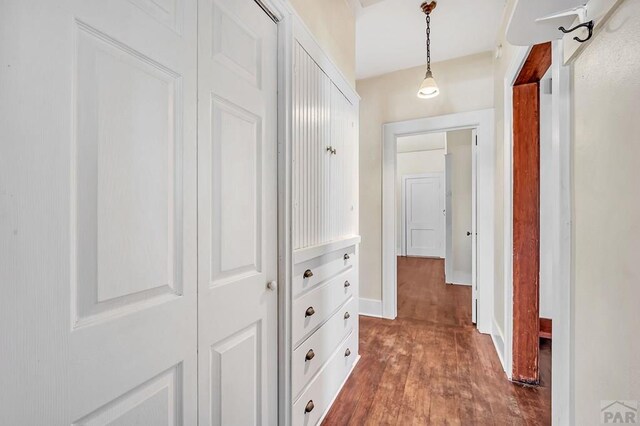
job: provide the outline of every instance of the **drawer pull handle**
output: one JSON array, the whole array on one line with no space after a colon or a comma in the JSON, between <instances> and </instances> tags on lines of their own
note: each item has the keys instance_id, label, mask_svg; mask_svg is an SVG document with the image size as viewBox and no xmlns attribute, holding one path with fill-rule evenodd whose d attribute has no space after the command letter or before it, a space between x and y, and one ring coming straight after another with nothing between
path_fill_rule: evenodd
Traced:
<instances>
[{"instance_id":1,"label":"drawer pull handle","mask_svg":"<svg viewBox=\"0 0 640 426\"><path fill-rule=\"evenodd\" d=\"M313 349L310 349L307 353L305 357L305 361L309 361L313 359L315 357L315 353L314 353Z\"/></svg>"},{"instance_id":2,"label":"drawer pull handle","mask_svg":"<svg viewBox=\"0 0 640 426\"><path fill-rule=\"evenodd\" d=\"M344 283L344 287L347 288L351 286L350 282L349 281L345 281Z\"/></svg>"},{"instance_id":3,"label":"drawer pull handle","mask_svg":"<svg viewBox=\"0 0 640 426\"><path fill-rule=\"evenodd\" d=\"M315 314L315 311L313 307L308 307L305 313L305 317L309 317Z\"/></svg>"},{"instance_id":4,"label":"drawer pull handle","mask_svg":"<svg viewBox=\"0 0 640 426\"><path fill-rule=\"evenodd\" d=\"M344 319L346 320L350 318L350 313L348 312L347 311L344 315Z\"/></svg>"},{"instance_id":5,"label":"drawer pull handle","mask_svg":"<svg viewBox=\"0 0 640 426\"><path fill-rule=\"evenodd\" d=\"M313 272L309 269L308 269L304 272L303 277L305 278L309 278L313 276Z\"/></svg>"},{"instance_id":6,"label":"drawer pull handle","mask_svg":"<svg viewBox=\"0 0 640 426\"><path fill-rule=\"evenodd\" d=\"M351 352L349 348L347 348L345 352L345 357L349 357L351 354Z\"/></svg>"},{"instance_id":7,"label":"drawer pull handle","mask_svg":"<svg viewBox=\"0 0 640 426\"><path fill-rule=\"evenodd\" d=\"M349 254L345 254L344 256L344 260L349 260L350 258Z\"/></svg>"},{"instance_id":8,"label":"drawer pull handle","mask_svg":"<svg viewBox=\"0 0 640 426\"><path fill-rule=\"evenodd\" d=\"M305 414L310 413L315 407L315 406L312 399L306 404L305 409Z\"/></svg>"}]
</instances>

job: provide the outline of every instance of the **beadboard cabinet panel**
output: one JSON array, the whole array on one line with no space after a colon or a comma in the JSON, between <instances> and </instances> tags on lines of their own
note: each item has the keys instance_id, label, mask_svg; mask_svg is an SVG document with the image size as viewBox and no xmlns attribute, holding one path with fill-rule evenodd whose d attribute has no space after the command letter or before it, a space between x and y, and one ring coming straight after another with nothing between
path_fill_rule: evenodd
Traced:
<instances>
[{"instance_id":1,"label":"beadboard cabinet panel","mask_svg":"<svg viewBox=\"0 0 640 426\"><path fill-rule=\"evenodd\" d=\"M314 246L335 240L343 236L356 234L356 213L354 197L357 180L354 175L357 143L357 106L351 103L298 42L294 44L293 105L293 144L292 148L293 170L293 248L297 249Z\"/></svg>"}]
</instances>

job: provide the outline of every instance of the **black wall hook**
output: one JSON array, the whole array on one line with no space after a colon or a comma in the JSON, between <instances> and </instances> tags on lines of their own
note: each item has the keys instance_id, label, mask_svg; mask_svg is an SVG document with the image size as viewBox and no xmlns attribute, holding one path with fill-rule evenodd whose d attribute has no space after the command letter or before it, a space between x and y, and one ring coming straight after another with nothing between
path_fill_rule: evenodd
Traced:
<instances>
[{"instance_id":1,"label":"black wall hook","mask_svg":"<svg viewBox=\"0 0 640 426\"><path fill-rule=\"evenodd\" d=\"M578 25L574 27L567 30L562 26L558 28L561 31L566 34L566 33L570 33L578 29L579 28L587 28L588 30L588 35L586 38L582 39L578 37L577 36L573 38L574 40L579 42L582 43L587 41L592 37L593 33L594 23L592 19L591 21L584 23Z\"/></svg>"}]
</instances>

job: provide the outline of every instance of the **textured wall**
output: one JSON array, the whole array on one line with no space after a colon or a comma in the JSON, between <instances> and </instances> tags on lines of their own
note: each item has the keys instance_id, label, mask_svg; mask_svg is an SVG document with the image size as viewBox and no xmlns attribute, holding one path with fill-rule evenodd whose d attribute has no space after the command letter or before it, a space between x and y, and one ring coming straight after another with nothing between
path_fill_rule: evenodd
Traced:
<instances>
[{"instance_id":1,"label":"textured wall","mask_svg":"<svg viewBox=\"0 0 640 426\"><path fill-rule=\"evenodd\" d=\"M640 96L640 0L625 0L603 29L574 64L573 133L573 183L573 294L575 421L576 425L599 425L600 400L640 400L640 315L639 311L640 293L640 198L637 193L640 180L640 121L638 117Z\"/></svg>"}]
</instances>

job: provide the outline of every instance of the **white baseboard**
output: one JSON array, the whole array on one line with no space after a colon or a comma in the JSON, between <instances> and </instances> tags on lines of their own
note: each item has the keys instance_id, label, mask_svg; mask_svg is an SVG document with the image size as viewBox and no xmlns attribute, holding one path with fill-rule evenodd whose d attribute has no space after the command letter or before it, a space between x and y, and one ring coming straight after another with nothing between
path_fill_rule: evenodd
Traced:
<instances>
[{"instance_id":1,"label":"white baseboard","mask_svg":"<svg viewBox=\"0 0 640 426\"><path fill-rule=\"evenodd\" d=\"M465 285L469 286L472 285L472 278L470 273L462 271L454 271L451 275L451 279L447 281L447 283L457 285Z\"/></svg>"},{"instance_id":2,"label":"white baseboard","mask_svg":"<svg viewBox=\"0 0 640 426\"><path fill-rule=\"evenodd\" d=\"M501 329L496 321L494 317L492 320L492 330L491 337L503 369L506 373L506 369L504 359L504 353L505 347L503 334Z\"/></svg>"},{"instance_id":3,"label":"white baseboard","mask_svg":"<svg viewBox=\"0 0 640 426\"><path fill-rule=\"evenodd\" d=\"M382 318L382 300L369 299L365 298L359 298L359 310L360 315L375 317Z\"/></svg>"}]
</instances>

